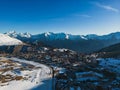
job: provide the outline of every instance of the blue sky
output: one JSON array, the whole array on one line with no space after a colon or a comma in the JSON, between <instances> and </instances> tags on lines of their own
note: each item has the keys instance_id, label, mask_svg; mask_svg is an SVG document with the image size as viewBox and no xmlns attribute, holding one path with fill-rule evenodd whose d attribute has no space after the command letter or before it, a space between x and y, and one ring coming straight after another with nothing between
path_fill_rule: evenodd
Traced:
<instances>
[{"instance_id":1,"label":"blue sky","mask_svg":"<svg viewBox=\"0 0 120 90\"><path fill-rule=\"evenodd\" d=\"M46 32L64 32L72 34L99 34L99 35L113 32L120 31L120 0L0 0L0 33L8 32L9 31L14 30L17 32L29 32L33 34L36 34Z\"/></svg>"}]
</instances>

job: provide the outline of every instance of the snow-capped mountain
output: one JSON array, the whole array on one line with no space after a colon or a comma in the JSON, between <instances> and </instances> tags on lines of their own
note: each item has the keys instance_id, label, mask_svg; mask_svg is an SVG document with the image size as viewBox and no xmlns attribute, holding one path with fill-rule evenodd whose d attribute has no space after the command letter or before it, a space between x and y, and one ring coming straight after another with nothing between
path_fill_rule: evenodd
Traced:
<instances>
[{"instance_id":1,"label":"snow-capped mountain","mask_svg":"<svg viewBox=\"0 0 120 90\"><path fill-rule=\"evenodd\" d=\"M111 33L106 35L98 35L94 34L82 35L75 35L63 33L55 33L51 32L47 32L45 33L44 33L36 35L31 35L31 38L35 39L39 39L52 40L109 40L113 39L111 40L116 39L120 39L120 32Z\"/></svg>"},{"instance_id":2,"label":"snow-capped mountain","mask_svg":"<svg viewBox=\"0 0 120 90\"><path fill-rule=\"evenodd\" d=\"M29 39L27 38L32 39L38 39L42 40L40 39L45 40L69 40L67 39L72 40L76 40L83 39L87 40L87 38L83 35L75 35L63 33L58 33L48 32L35 35L31 35L31 34L27 32L25 33L18 33L15 31L11 31L6 33L5 34L11 37L17 38L18 39L22 39L22 41L24 37L25 38Z\"/></svg>"},{"instance_id":3,"label":"snow-capped mountain","mask_svg":"<svg viewBox=\"0 0 120 90\"><path fill-rule=\"evenodd\" d=\"M22 41L19 40L11 37L7 35L3 34L0 34L0 46L5 45L17 45L22 44Z\"/></svg>"},{"instance_id":4,"label":"snow-capped mountain","mask_svg":"<svg viewBox=\"0 0 120 90\"><path fill-rule=\"evenodd\" d=\"M55 33L51 32L48 32L40 34L36 35L33 35L32 38L35 39L39 38L39 39L52 40L73 40L86 39L83 35L74 35L63 33Z\"/></svg>"},{"instance_id":5,"label":"snow-capped mountain","mask_svg":"<svg viewBox=\"0 0 120 90\"><path fill-rule=\"evenodd\" d=\"M40 39L47 40L92 40L90 39L95 40L105 40L116 39L120 39L120 32L111 33L106 35L98 35L94 34L82 35L75 35L64 33L57 33L49 32L33 35L32 35L29 33L28 32L24 33L16 33L15 31L11 31L6 33L5 34L11 37L18 38L18 39L25 38L35 39L39 39L42 40Z\"/></svg>"},{"instance_id":6,"label":"snow-capped mountain","mask_svg":"<svg viewBox=\"0 0 120 90\"><path fill-rule=\"evenodd\" d=\"M5 34L11 37L18 38L20 37L25 38L30 38L31 36L31 34L27 32L25 33L18 33L15 31L11 31L6 33Z\"/></svg>"},{"instance_id":7,"label":"snow-capped mountain","mask_svg":"<svg viewBox=\"0 0 120 90\"><path fill-rule=\"evenodd\" d=\"M120 39L120 32L111 33L106 35L98 35L94 34L82 35L75 35L63 33L55 33L51 32L48 32L44 33L36 35L32 35L33 38L38 38L50 40L67 40L65 39L69 40L67 39L72 40L92 40L90 39L95 40L105 40L116 39Z\"/></svg>"},{"instance_id":8,"label":"snow-capped mountain","mask_svg":"<svg viewBox=\"0 0 120 90\"><path fill-rule=\"evenodd\" d=\"M28 33L16 33L15 31L11 31L13 32L5 33L11 37L14 37L26 43L30 44L34 44L43 43L44 45L60 48L65 48L73 50L80 52L90 52L94 51L99 50L110 45L117 44L115 43L120 43L120 32L117 32L105 35L100 35L102 36L94 34L84 35L75 35L63 33L58 33L48 32L35 35L32 35Z\"/></svg>"}]
</instances>

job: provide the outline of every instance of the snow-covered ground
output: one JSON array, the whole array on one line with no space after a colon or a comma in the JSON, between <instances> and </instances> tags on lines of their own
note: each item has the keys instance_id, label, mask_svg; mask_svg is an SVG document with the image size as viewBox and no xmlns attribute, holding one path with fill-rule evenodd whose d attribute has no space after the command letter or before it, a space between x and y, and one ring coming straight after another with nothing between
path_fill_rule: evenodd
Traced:
<instances>
[{"instance_id":1,"label":"snow-covered ground","mask_svg":"<svg viewBox=\"0 0 120 90\"><path fill-rule=\"evenodd\" d=\"M9 60L13 62L14 63L16 64L13 64L10 62L11 65L15 65L13 66L13 70L10 71L10 70L3 73L1 74L5 75L9 74L10 75L17 76L21 76L25 79L17 80L12 80L8 82L4 83L1 83L0 81L0 90L52 90L52 80L51 76L52 78L51 72L52 72L50 68L45 65L41 64L31 61L23 60L15 58L6 58L2 57L1 56L0 61L5 60ZM3 68L7 67L5 65L6 64L8 63L4 63L4 65L3 64L1 65L0 63L0 69ZM18 69L21 67L21 65L24 70ZM27 66L28 64L28 68ZM16 70L17 68L17 72Z\"/></svg>"},{"instance_id":2,"label":"snow-covered ground","mask_svg":"<svg viewBox=\"0 0 120 90\"><path fill-rule=\"evenodd\" d=\"M99 65L103 67L104 67L104 68L109 70L120 74L120 59L115 59L113 58L101 59L102 58L98 59L100 62L100 64Z\"/></svg>"},{"instance_id":3,"label":"snow-covered ground","mask_svg":"<svg viewBox=\"0 0 120 90\"><path fill-rule=\"evenodd\" d=\"M0 46L5 45L16 45L23 44L22 41L18 40L19 39L11 38L10 36L3 34L0 33Z\"/></svg>"},{"instance_id":4,"label":"snow-covered ground","mask_svg":"<svg viewBox=\"0 0 120 90\"><path fill-rule=\"evenodd\" d=\"M103 78L103 75L102 74L91 71L87 72L82 72L76 73L77 80L80 81L85 81L89 80L92 81L96 81L100 78Z\"/></svg>"}]
</instances>

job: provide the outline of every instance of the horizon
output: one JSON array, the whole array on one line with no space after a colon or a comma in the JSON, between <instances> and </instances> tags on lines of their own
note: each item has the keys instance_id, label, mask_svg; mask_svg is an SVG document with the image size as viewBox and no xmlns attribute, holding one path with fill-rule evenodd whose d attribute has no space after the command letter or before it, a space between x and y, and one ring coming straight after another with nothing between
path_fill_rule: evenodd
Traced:
<instances>
[{"instance_id":1,"label":"horizon","mask_svg":"<svg viewBox=\"0 0 120 90\"><path fill-rule=\"evenodd\" d=\"M113 33L120 33L120 31L114 31L114 32L106 33L106 34L94 34L94 33L90 33L90 34L89 33L88 34L72 34L72 33L66 33L66 32L41 32L41 33L36 33L36 34L33 34L29 32L17 32L18 31L12 30L12 31L4 32L1 34L12 33L15 32L16 34L20 34L20 33L28 33L32 35L44 34L44 33L54 33L54 34L64 33L64 34L69 34L69 35L83 35L83 36L86 36L86 35L97 35L97 36L104 36L105 35L113 34ZM1 32L0 33L1 33Z\"/></svg>"},{"instance_id":2,"label":"horizon","mask_svg":"<svg viewBox=\"0 0 120 90\"><path fill-rule=\"evenodd\" d=\"M34 35L35 34L37 34L45 32L52 32L57 33L62 32L75 35L83 35L92 34L103 35L108 34L114 32L119 32L120 30L120 8L119 3L120 5L120 0L100 0L102 1L96 0L65 0L67 1L62 0L58 1L54 0L48 1L50 0L16 0L10 0L12 1L6 0L1 0L0 3L0 13L1 11L0 20L0 32L3 33L8 32L12 30L14 30L17 32L28 32Z\"/></svg>"}]
</instances>

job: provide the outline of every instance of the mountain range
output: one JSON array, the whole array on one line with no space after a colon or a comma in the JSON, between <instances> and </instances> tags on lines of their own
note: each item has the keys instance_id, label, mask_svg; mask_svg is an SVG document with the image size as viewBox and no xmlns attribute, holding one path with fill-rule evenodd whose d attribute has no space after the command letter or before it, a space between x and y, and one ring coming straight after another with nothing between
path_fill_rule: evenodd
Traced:
<instances>
[{"instance_id":1,"label":"mountain range","mask_svg":"<svg viewBox=\"0 0 120 90\"><path fill-rule=\"evenodd\" d=\"M15 38L22 41L22 42L29 43L41 43L39 42L46 44L44 45L48 45L52 47L59 48L65 48L77 51L77 52L81 52L88 53L96 51L108 46L115 44L120 42L120 32L111 33L106 35L100 35L102 36L94 34L84 35L75 35L63 33L58 33L48 32L35 35L33 35L29 33L16 33L15 31L11 31L3 34L11 37L14 38Z\"/></svg>"},{"instance_id":2,"label":"mountain range","mask_svg":"<svg viewBox=\"0 0 120 90\"><path fill-rule=\"evenodd\" d=\"M27 32L25 33L18 33L15 31L9 31L11 32L3 33L11 37L17 38L21 38L19 37L24 38L34 38L38 39L39 37L39 39L54 40L67 40L65 39L69 40L67 39L72 40L81 40L79 39L84 40L91 40L89 39L98 40L103 40L116 39L120 39L120 32L111 33L106 35L98 35L94 34L82 35L75 35L63 33L58 33L48 32L39 34L33 35Z\"/></svg>"}]
</instances>

